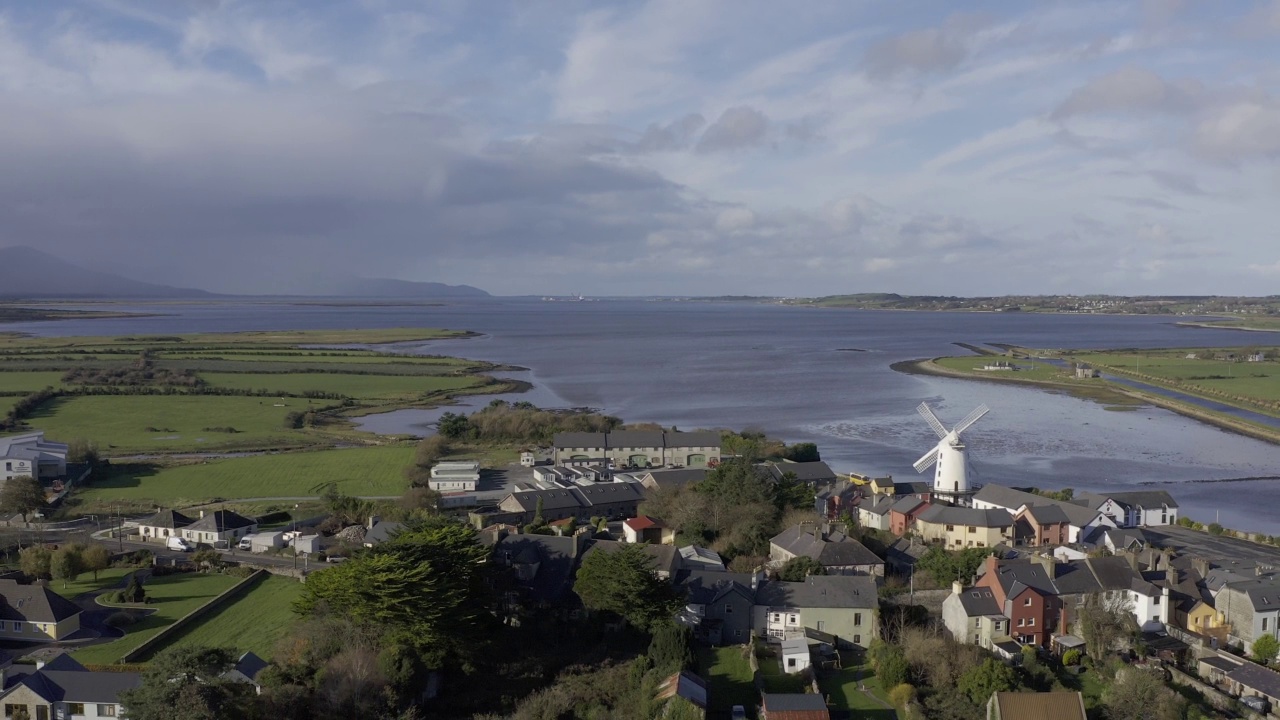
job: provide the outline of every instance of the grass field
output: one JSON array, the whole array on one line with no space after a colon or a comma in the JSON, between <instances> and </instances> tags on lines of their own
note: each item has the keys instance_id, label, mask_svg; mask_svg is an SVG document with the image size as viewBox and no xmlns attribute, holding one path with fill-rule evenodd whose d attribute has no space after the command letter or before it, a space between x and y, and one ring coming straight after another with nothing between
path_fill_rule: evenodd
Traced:
<instances>
[{"instance_id":1,"label":"grass field","mask_svg":"<svg viewBox=\"0 0 1280 720\"><path fill-rule=\"evenodd\" d=\"M870 666L855 664L850 662L837 672L819 679L819 687L823 693L829 696L832 704L836 708L849 710L855 713L854 717L872 720L896 720L898 713L894 710L886 707L889 703ZM859 676L861 682L874 697L870 697L859 689Z\"/></svg>"},{"instance_id":2,"label":"grass field","mask_svg":"<svg viewBox=\"0 0 1280 720\"><path fill-rule=\"evenodd\" d=\"M217 360L286 364L326 365L331 364L358 364L423 367L435 368L444 373L473 364L472 361L456 358L432 357L419 358L411 356L381 354L372 352L332 353L309 353L284 351L240 352L230 349L229 351L215 350L189 352L167 352L164 357L174 359Z\"/></svg>"},{"instance_id":3,"label":"grass field","mask_svg":"<svg viewBox=\"0 0 1280 720\"><path fill-rule=\"evenodd\" d=\"M998 379L1030 380L1064 382L1074 379L1074 372L1048 363L1022 359L1012 360L1001 358L978 356L941 357L935 360L936 364L949 369L992 376ZM1017 371L986 371L982 369L986 364L1006 360L1017 367Z\"/></svg>"},{"instance_id":4,"label":"grass field","mask_svg":"<svg viewBox=\"0 0 1280 720\"><path fill-rule=\"evenodd\" d=\"M135 570L135 568L110 568L99 572L97 581L90 572L82 573L77 580L64 583L60 579L49 582L49 589L68 599L72 599L81 594L93 591L99 591L113 588L120 584L124 577Z\"/></svg>"},{"instance_id":5,"label":"grass field","mask_svg":"<svg viewBox=\"0 0 1280 720\"><path fill-rule=\"evenodd\" d=\"M177 507L212 498L294 497L319 495L327 483L335 482L343 493L364 496L389 496L402 494L406 484L400 472L413 461L414 446L401 446L337 449L211 460L203 463L168 467L149 464L115 466L109 475L76 492L77 508L115 501L151 501L164 507Z\"/></svg>"},{"instance_id":6,"label":"grass field","mask_svg":"<svg viewBox=\"0 0 1280 720\"><path fill-rule=\"evenodd\" d=\"M6 372L0 371L0 392L13 392L22 391L30 393L49 387L61 387L63 372Z\"/></svg>"},{"instance_id":7,"label":"grass field","mask_svg":"<svg viewBox=\"0 0 1280 720\"><path fill-rule=\"evenodd\" d=\"M162 629L236 584L241 579L226 575L214 574L207 575L181 574L151 579L144 584L146 591L155 601L145 607L156 611L127 628L125 637L111 642L87 647L73 652L73 657L81 663L109 664L117 662L126 654L157 633Z\"/></svg>"},{"instance_id":8,"label":"grass field","mask_svg":"<svg viewBox=\"0 0 1280 720\"><path fill-rule=\"evenodd\" d=\"M748 711L749 716L754 717L755 707L758 703L758 696L754 690L752 670L742 648L737 646L714 648L701 648L698 655L699 673L708 683L708 711L727 715L734 705L743 705Z\"/></svg>"},{"instance_id":9,"label":"grass field","mask_svg":"<svg viewBox=\"0 0 1280 720\"><path fill-rule=\"evenodd\" d=\"M473 387L483 382L480 378L464 376L397 375L340 374L336 373L257 374L242 373L199 373L213 387L253 390L261 389L299 395L309 391L333 393L360 399L397 400L412 400L429 393Z\"/></svg>"},{"instance_id":10,"label":"grass field","mask_svg":"<svg viewBox=\"0 0 1280 720\"><path fill-rule=\"evenodd\" d=\"M1172 351L1158 351L1140 354L1131 352L1095 353L1075 355L1079 360L1099 366L1106 366L1151 377L1188 391L1209 390L1269 402L1280 402L1280 361L1250 362L1235 362L1214 358L1215 352L1187 350ZM1185 355L1195 353L1198 358L1190 359ZM1244 351L1238 351L1240 358L1245 356Z\"/></svg>"},{"instance_id":11,"label":"grass field","mask_svg":"<svg viewBox=\"0 0 1280 720\"><path fill-rule=\"evenodd\" d=\"M177 395L137 395L133 396L83 396L58 398L44 405L28 419L28 423L45 431L49 437L62 439L89 438L110 454L197 451L207 451L299 445L316 441L302 431L286 428L283 422L287 413L321 405L324 401L310 402L306 399ZM237 433L204 431L205 427L234 427Z\"/></svg>"},{"instance_id":12,"label":"grass field","mask_svg":"<svg viewBox=\"0 0 1280 720\"><path fill-rule=\"evenodd\" d=\"M277 642L288 630L297 617L292 611L292 602L302 594L303 583L290 578L270 576L233 602L217 609L158 648L157 652L166 648L184 645L198 645L235 648L237 655L250 650L264 659L270 660Z\"/></svg>"},{"instance_id":13,"label":"grass field","mask_svg":"<svg viewBox=\"0 0 1280 720\"><path fill-rule=\"evenodd\" d=\"M107 347L117 349L135 349L165 347L181 350L185 347L218 345L257 346L270 346L362 344L377 344L420 341L468 336L466 331L423 328L389 328L383 329L291 331L278 331L194 334L174 336L139 336L55 337L33 338L15 334L0 334L0 348L24 348L92 353L94 347Z\"/></svg>"}]
</instances>

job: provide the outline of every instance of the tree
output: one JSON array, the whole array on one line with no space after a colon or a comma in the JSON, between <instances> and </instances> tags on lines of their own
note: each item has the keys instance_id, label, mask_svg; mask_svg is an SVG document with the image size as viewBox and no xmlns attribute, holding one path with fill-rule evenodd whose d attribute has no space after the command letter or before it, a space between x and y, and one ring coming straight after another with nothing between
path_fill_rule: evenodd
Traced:
<instances>
[{"instance_id":1,"label":"tree","mask_svg":"<svg viewBox=\"0 0 1280 720\"><path fill-rule=\"evenodd\" d=\"M64 545L53 554L51 562L51 572L54 578L62 580L64 590L68 580L74 581L82 571L81 549L74 545Z\"/></svg>"},{"instance_id":2,"label":"tree","mask_svg":"<svg viewBox=\"0 0 1280 720\"><path fill-rule=\"evenodd\" d=\"M810 575L826 575L825 568L815 560L807 556L798 556L786 562L778 571L778 578L781 580L795 582L802 581Z\"/></svg>"},{"instance_id":3,"label":"tree","mask_svg":"<svg viewBox=\"0 0 1280 720\"><path fill-rule=\"evenodd\" d=\"M1087 654L1095 660L1101 660L1114 649L1119 641L1136 630L1136 623L1132 611L1132 605L1128 598L1118 594L1109 599L1095 593L1087 598L1084 607L1079 611L1077 624L1080 636L1085 641Z\"/></svg>"},{"instance_id":4,"label":"tree","mask_svg":"<svg viewBox=\"0 0 1280 720\"><path fill-rule=\"evenodd\" d=\"M901 649L895 646L885 646L890 649L880 659L876 667L876 674L882 689L888 692L894 688L906 682L910 667L903 654Z\"/></svg>"},{"instance_id":5,"label":"tree","mask_svg":"<svg viewBox=\"0 0 1280 720\"><path fill-rule=\"evenodd\" d=\"M535 526L540 526L545 524L544 517L544 498L540 495L536 498L535 513L532 523Z\"/></svg>"},{"instance_id":6,"label":"tree","mask_svg":"<svg viewBox=\"0 0 1280 720\"><path fill-rule=\"evenodd\" d=\"M74 438L68 444L67 461L75 463L84 463L94 467L99 463L100 457L97 445L91 441L81 438Z\"/></svg>"},{"instance_id":7,"label":"tree","mask_svg":"<svg viewBox=\"0 0 1280 720\"><path fill-rule=\"evenodd\" d=\"M12 514L20 514L25 524L29 513L45 506L45 491L39 481L30 476L19 476L6 481L0 491L0 511Z\"/></svg>"},{"instance_id":8,"label":"tree","mask_svg":"<svg viewBox=\"0 0 1280 720\"><path fill-rule=\"evenodd\" d=\"M212 548L206 548L197 551L191 555L191 559L202 571L207 570L212 570L218 568L222 562L222 556L218 551Z\"/></svg>"},{"instance_id":9,"label":"tree","mask_svg":"<svg viewBox=\"0 0 1280 720\"><path fill-rule=\"evenodd\" d=\"M657 624L648 651L648 656L653 662L654 667L665 673L680 671L692 666L694 660L690 642L691 634L689 629L672 621Z\"/></svg>"},{"instance_id":10,"label":"tree","mask_svg":"<svg viewBox=\"0 0 1280 720\"><path fill-rule=\"evenodd\" d=\"M647 630L670 618L681 604L668 582L658 577L653 568L653 560L640 545L624 544L613 551L594 552L585 556L573 587L587 608L615 613L635 627Z\"/></svg>"},{"instance_id":11,"label":"tree","mask_svg":"<svg viewBox=\"0 0 1280 720\"><path fill-rule=\"evenodd\" d=\"M1165 686L1161 677L1156 671L1133 667L1120 669L1114 684L1104 692L1102 699L1108 710L1108 717L1112 720L1180 720L1183 701L1176 693Z\"/></svg>"},{"instance_id":12,"label":"tree","mask_svg":"<svg viewBox=\"0 0 1280 720\"><path fill-rule=\"evenodd\" d=\"M972 579L978 568L993 551L987 548L968 548L953 552L938 546L931 546L916 563L916 570L925 572L940 586L946 587L955 581L967 582Z\"/></svg>"},{"instance_id":13,"label":"tree","mask_svg":"<svg viewBox=\"0 0 1280 720\"><path fill-rule=\"evenodd\" d=\"M437 430L439 434L447 438L458 439L463 438L471 434L472 430L470 422L466 415L449 412L445 412L441 416L437 423Z\"/></svg>"},{"instance_id":14,"label":"tree","mask_svg":"<svg viewBox=\"0 0 1280 720\"><path fill-rule=\"evenodd\" d=\"M1208 533L1212 535L1219 536L1224 533L1224 528L1220 524L1216 523L1210 523L1207 528Z\"/></svg>"},{"instance_id":15,"label":"tree","mask_svg":"<svg viewBox=\"0 0 1280 720\"><path fill-rule=\"evenodd\" d=\"M104 545L96 544L87 546L81 554L82 566L85 571L92 572L96 583L99 572L106 569L110 566L111 558L111 552Z\"/></svg>"},{"instance_id":16,"label":"tree","mask_svg":"<svg viewBox=\"0 0 1280 720\"><path fill-rule=\"evenodd\" d=\"M1257 662L1265 664L1275 659L1280 649L1280 643L1274 635L1261 635L1254 642L1252 646L1252 656Z\"/></svg>"},{"instance_id":17,"label":"tree","mask_svg":"<svg viewBox=\"0 0 1280 720\"><path fill-rule=\"evenodd\" d=\"M813 443L797 443L786 447L783 453L785 459L797 462L815 462L821 460L817 445Z\"/></svg>"},{"instance_id":18,"label":"tree","mask_svg":"<svg viewBox=\"0 0 1280 720\"><path fill-rule=\"evenodd\" d=\"M984 705L994 692L1002 692L1014 690L1017 685L1016 675L1011 667L989 657L982 664L971 669L960 677L957 688L968 697L970 701L979 706Z\"/></svg>"},{"instance_id":19,"label":"tree","mask_svg":"<svg viewBox=\"0 0 1280 720\"><path fill-rule=\"evenodd\" d=\"M122 592L123 602L130 603L140 603L145 602L146 598L145 589L136 571L129 574L129 579L125 590Z\"/></svg>"},{"instance_id":20,"label":"tree","mask_svg":"<svg viewBox=\"0 0 1280 720\"><path fill-rule=\"evenodd\" d=\"M222 676L236 664L236 656L231 649L200 646L181 646L160 652L144 672L140 687L120 692L120 699L130 720L168 720L175 717L196 718L203 720L234 720L251 716L254 694L253 685L227 679Z\"/></svg>"},{"instance_id":21,"label":"tree","mask_svg":"<svg viewBox=\"0 0 1280 720\"><path fill-rule=\"evenodd\" d=\"M19 566L23 573L33 578L47 578L51 576L52 560L52 552L43 546L34 546L22 550L19 555Z\"/></svg>"}]
</instances>

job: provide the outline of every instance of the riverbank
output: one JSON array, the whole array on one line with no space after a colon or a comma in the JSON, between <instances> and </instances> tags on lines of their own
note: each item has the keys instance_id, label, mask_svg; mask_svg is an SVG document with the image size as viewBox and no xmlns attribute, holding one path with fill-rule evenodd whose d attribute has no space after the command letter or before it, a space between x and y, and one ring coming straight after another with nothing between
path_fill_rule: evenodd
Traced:
<instances>
[{"instance_id":1,"label":"riverbank","mask_svg":"<svg viewBox=\"0 0 1280 720\"><path fill-rule=\"evenodd\" d=\"M1132 388L1107 383L1103 380L1091 380L1089 386L1038 379L1020 378L1011 373L995 374L978 374L945 367L935 362L941 358L927 358L897 362L891 365L892 370L902 373L1038 387L1048 391L1057 391L1077 397L1096 401L1118 409L1144 404L1155 406L1221 429L1275 444L1280 444L1280 432L1275 431L1208 411L1170 398Z\"/></svg>"}]
</instances>

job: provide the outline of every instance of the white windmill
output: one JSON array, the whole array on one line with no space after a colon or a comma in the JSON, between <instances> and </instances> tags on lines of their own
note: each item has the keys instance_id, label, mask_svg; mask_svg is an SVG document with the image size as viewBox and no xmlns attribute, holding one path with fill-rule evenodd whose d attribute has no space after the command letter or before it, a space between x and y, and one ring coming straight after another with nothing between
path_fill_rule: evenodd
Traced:
<instances>
[{"instance_id":1,"label":"white windmill","mask_svg":"<svg viewBox=\"0 0 1280 720\"><path fill-rule=\"evenodd\" d=\"M931 466L935 465L935 476L933 484L934 494L955 502L959 501L971 494L965 446L960 435L990 410L985 404L978 407L949 431L939 420L927 403L921 403L916 410L925 419L940 439L936 446L913 464L917 472L922 473Z\"/></svg>"}]
</instances>

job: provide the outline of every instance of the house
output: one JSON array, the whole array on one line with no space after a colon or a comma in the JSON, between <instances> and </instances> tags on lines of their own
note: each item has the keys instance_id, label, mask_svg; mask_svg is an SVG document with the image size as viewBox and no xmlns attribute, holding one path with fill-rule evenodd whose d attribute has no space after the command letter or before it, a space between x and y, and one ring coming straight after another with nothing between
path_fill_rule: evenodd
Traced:
<instances>
[{"instance_id":1,"label":"house","mask_svg":"<svg viewBox=\"0 0 1280 720\"><path fill-rule=\"evenodd\" d=\"M811 693L801 694L786 694L766 693L762 695L760 720L830 720L831 716L823 695Z\"/></svg>"},{"instance_id":2,"label":"house","mask_svg":"<svg viewBox=\"0 0 1280 720\"><path fill-rule=\"evenodd\" d=\"M895 497L887 495L873 495L864 499L858 506L857 515L859 525L863 527L883 531L890 531L890 508L897 502Z\"/></svg>"},{"instance_id":3,"label":"house","mask_svg":"<svg viewBox=\"0 0 1280 720\"><path fill-rule=\"evenodd\" d=\"M799 635L782 641L780 651L782 668L785 673L791 674L803 672L812 665L809 641L807 637Z\"/></svg>"},{"instance_id":4,"label":"house","mask_svg":"<svg viewBox=\"0 0 1280 720\"><path fill-rule=\"evenodd\" d=\"M1057 506L1068 519L1068 543L1079 542L1097 527L1117 527L1117 522L1100 511L1081 504L1059 500L995 484L986 484L973 496L972 507L979 509L1003 509L1015 517L1028 507L1049 506Z\"/></svg>"},{"instance_id":5,"label":"house","mask_svg":"<svg viewBox=\"0 0 1280 720\"><path fill-rule=\"evenodd\" d=\"M992 547L1009 542L1011 535L1010 530L1014 521L1007 511L1000 509L982 509L948 506L939 504L930 506L918 514L915 520L915 529L926 542L938 542L950 549L957 549L973 547Z\"/></svg>"},{"instance_id":6,"label":"house","mask_svg":"<svg viewBox=\"0 0 1280 720\"><path fill-rule=\"evenodd\" d=\"M608 433L589 433L573 432L557 433L553 442L554 464L563 466L569 459L606 458L619 468L680 467L704 467L713 466L721 461L721 438L719 433L709 432L618 431Z\"/></svg>"},{"instance_id":7,"label":"house","mask_svg":"<svg viewBox=\"0 0 1280 720\"><path fill-rule=\"evenodd\" d=\"M478 461L443 461L437 463L431 468L428 484L431 489L442 493L465 492L475 492L480 476L480 467Z\"/></svg>"},{"instance_id":8,"label":"house","mask_svg":"<svg viewBox=\"0 0 1280 720\"><path fill-rule=\"evenodd\" d=\"M1118 527L1127 528L1171 525L1177 523L1179 506L1169 493L1163 490L1150 490L1099 494L1081 491L1071 502L1103 513Z\"/></svg>"},{"instance_id":9,"label":"house","mask_svg":"<svg viewBox=\"0 0 1280 720\"><path fill-rule=\"evenodd\" d=\"M753 625L753 605L760 582L760 574L696 571L679 571L676 582L677 590L684 594L686 604L675 620L691 629L696 637L713 645L745 644L750 638Z\"/></svg>"},{"instance_id":10,"label":"house","mask_svg":"<svg viewBox=\"0 0 1280 720\"><path fill-rule=\"evenodd\" d=\"M721 556L710 549L694 545L680 547L678 551L679 561L679 569L688 570L725 571L725 565Z\"/></svg>"},{"instance_id":11,"label":"house","mask_svg":"<svg viewBox=\"0 0 1280 720\"><path fill-rule=\"evenodd\" d=\"M758 633L783 640L817 633L818 637L841 647L858 646L865 648L878 636L879 618L879 605L875 578L861 575L836 575L832 576L810 576L801 582L769 581L761 583L755 595L752 626Z\"/></svg>"},{"instance_id":12,"label":"house","mask_svg":"<svg viewBox=\"0 0 1280 720\"><path fill-rule=\"evenodd\" d=\"M42 585L25 585L11 579L0 579L0 640L14 640L24 642L46 642L51 639L62 640L79 630L81 611L78 606Z\"/></svg>"},{"instance_id":13,"label":"house","mask_svg":"<svg viewBox=\"0 0 1280 720\"><path fill-rule=\"evenodd\" d=\"M370 548L388 540L402 528L404 524L400 522L386 521L377 516L371 516L367 524L367 529L364 535L363 542L365 547Z\"/></svg>"},{"instance_id":14,"label":"house","mask_svg":"<svg viewBox=\"0 0 1280 720\"><path fill-rule=\"evenodd\" d=\"M916 562L928 551L928 546L913 537L904 537L897 540L886 549L886 561L888 572L904 575L912 573Z\"/></svg>"},{"instance_id":15,"label":"house","mask_svg":"<svg viewBox=\"0 0 1280 720\"><path fill-rule=\"evenodd\" d=\"M523 526L533 521L541 503L542 518L546 522L572 517L580 521L586 520L593 516L612 518L635 517L638 506L643 499L642 487L638 483L624 482L613 482L584 487L511 493L499 503L499 510L495 513L472 513L472 521L485 525L495 522L506 522Z\"/></svg>"},{"instance_id":16,"label":"house","mask_svg":"<svg viewBox=\"0 0 1280 720\"><path fill-rule=\"evenodd\" d=\"M141 683L141 674L134 672L106 672L90 671L63 653L46 663L38 663L34 666L16 665L5 668L0 703L5 708L5 717L14 717L20 707L31 720L75 719L82 718L125 717L119 696L121 692L139 687Z\"/></svg>"},{"instance_id":17,"label":"house","mask_svg":"<svg viewBox=\"0 0 1280 720\"><path fill-rule=\"evenodd\" d=\"M199 519L181 529L182 536L194 543L205 543L211 545L230 544L242 537L257 531L258 521L247 518L229 510L219 510L207 513L201 509Z\"/></svg>"},{"instance_id":18,"label":"house","mask_svg":"<svg viewBox=\"0 0 1280 720\"><path fill-rule=\"evenodd\" d=\"M647 543L669 545L675 542L675 530L663 524L661 520L648 516L641 516L629 518L623 522L623 532L626 543Z\"/></svg>"},{"instance_id":19,"label":"house","mask_svg":"<svg viewBox=\"0 0 1280 720\"><path fill-rule=\"evenodd\" d=\"M994 692L987 704L987 720L1087 720L1082 693L1070 691L1055 691L1053 692Z\"/></svg>"},{"instance_id":20,"label":"house","mask_svg":"<svg viewBox=\"0 0 1280 720\"><path fill-rule=\"evenodd\" d=\"M639 475L638 480L647 490L656 490L674 487L682 487L689 484L704 481L708 470L704 467L687 468L652 470Z\"/></svg>"},{"instance_id":21,"label":"house","mask_svg":"<svg viewBox=\"0 0 1280 720\"><path fill-rule=\"evenodd\" d=\"M222 675L224 677L234 681L247 683L253 685L257 693L261 693L261 684L258 679L261 672L268 667L269 663L252 652L245 652L238 660L235 666Z\"/></svg>"},{"instance_id":22,"label":"house","mask_svg":"<svg viewBox=\"0 0 1280 720\"><path fill-rule=\"evenodd\" d=\"M997 642L1009 638L1009 623L992 590L986 587L964 588L962 583L956 581L952 588L952 594L944 600L942 612L945 627L958 642L976 645L990 651Z\"/></svg>"},{"instance_id":23,"label":"house","mask_svg":"<svg viewBox=\"0 0 1280 720\"><path fill-rule=\"evenodd\" d=\"M572 591L573 578L581 557L590 541L585 532L568 537L519 534L509 534L507 530L500 528L495 534L481 534L481 542L492 546L493 558L499 564L511 569L516 585L514 592L541 608L571 607L578 601Z\"/></svg>"},{"instance_id":24,"label":"house","mask_svg":"<svg viewBox=\"0 0 1280 720\"><path fill-rule=\"evenodd\" d=\"M797 557L808 557L822 565L828 574L846 575L857 574L884 577L884 561L859 542L846 536L840 530L833 530L830 523L823 522L820 528L808 528L803 524L792 526L770 540L770 567L777 568Z\"/></svg>"},{"instance_id":25,"label":"house","mask_svg":"<svg viewBox=\"0 0 1280 720\"><path fill-rule=\"evenodd\" d=\"M1227 583L1214 596L1214 607L1222 614L1223 622L1230 626L1229 640L1247 649L1262 635L1277 637L1277 624L1280 620L1280 579L1270 578L1258 578Z\"/></svg>"},{"instance_id":26,"label":"house","mask_svg":"<svg viewBox=\"0 0 1280 720\"><path fill-rule=\"evenodd\" d=\"M930 507L929 503L914 495L900 497L890 508L889 514L890 526L890 532L898 536L904 535L912 529L918 516Z\"/></svg>"},{"instance_id":27,"label":"house","mask_svg":"<svg viewBox=\"0 0 1280 720\"><path fill-rule=\"evenodd\" d=\"M869 484L870 491L874 495L898 498L909 496L915 496L922 500L929 501L932 497L932 485L924 481L895 482L891 476L883 478L873 478Z\"/></svg>"},{"instance_id":28,"label":"house","mask_svg":"<svg viewBox=\"0 0 1280 720\"><path fill-rule=\"evenodd\" d=\"M520 451L519 460L521 466L529 468L533 467L538 464L538 457L534 450L526 448Z\"/></svg>"},{"instance_id":29,"label":"house","mask_svg":"<svg viewBox=\"0 0 1280 720\"><path fill-rule=\"evenodd\" d=\"M1023 508L1014 518L1013 532L1015 543L1031 545L1066 545L1070 536L1070 521L1064 510L1056 505L1031 505Z\"/></svg>"},{"instance_id":30,"label":"house","mask_svg":"<svg viewBox=\"0 0 1280 720\"><path fill-rule=\"evenodd\" d=\"M66 472L68 445L45 440L43 431L18 435L0 437L0 480L6 481L16 477L30 476L39 479L64 477Z\"/></svg>"},{"instance_id":31,"label":"house","mask_svg":"<svg viewBox=\"0 0 1280 720\"><path fill-rule=\"evenodd\" d=\"M143 540L154 538L162 540L172 536L180 536L180 530L192 524L195 520L175 510L161 510L154 515L139 522L139 533Z\"/></svg>"},{"instance_id":32,"label":"house","mask_svg":"<svg viewBox=\"0 0 1280 720\"><path fill-rule=\"evenodd\" d=\"M788 475L792 475L796 481L812 485L826 486L834 484L837 480L837 474L824 462L819 461L803 462L781 461L765 463L766 467L775 481L781 481Z\"/></svg>"},{"instance_id":33,"label":"house","mask_svg":"<svg viewBox=\"0 0 1280 720\"><path fill-rule=\"evenodd\" d=\"M658 687L655 700L667 700L677 697L681 698L692 704L705 715L708 697L707 684L701 677L687 670L683 670L665 679Z\"/></svg>"}]
</instances>

